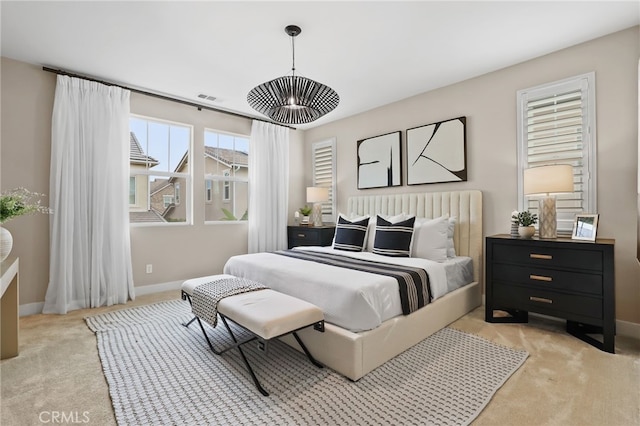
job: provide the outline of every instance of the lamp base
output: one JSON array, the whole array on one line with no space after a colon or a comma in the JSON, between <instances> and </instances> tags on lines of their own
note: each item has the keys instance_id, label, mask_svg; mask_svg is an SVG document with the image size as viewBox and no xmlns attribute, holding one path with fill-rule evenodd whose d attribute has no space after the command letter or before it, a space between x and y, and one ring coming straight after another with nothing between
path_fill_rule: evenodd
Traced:
<instances>
[{"instance_id":1,"label":"lamp base","mask_svg":"<svg viewBox=\"0 0 640 426\"><path fill-rule=\"evenodd\" d=\"M323 226L322 217L322 203L314 203L313 205L312 216L313 226L315 227L319 227Z\"/></svg>"},{"instance_id":2,"label":"lamp base","mask_svg":"<svg viewBox=\"0 0 640 426\"><path fill-rule=\"evenodd\" d=\"M555 196L547 196L539 200L539 238L546 239L553 239L557 238L557 225L556 202Z\"/></svg>"}]
</instances>

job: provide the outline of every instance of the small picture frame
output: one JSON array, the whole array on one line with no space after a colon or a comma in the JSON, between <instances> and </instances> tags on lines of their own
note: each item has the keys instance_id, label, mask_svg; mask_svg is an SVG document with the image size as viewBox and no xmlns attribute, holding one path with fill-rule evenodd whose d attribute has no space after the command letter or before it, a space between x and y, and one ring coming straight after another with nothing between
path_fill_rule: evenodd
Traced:
<instances>
[{"instance_id":1,"label":"small picture frame","mask_svg":"<svg viewBox=\"0 0 640 426\"><path fill-rule=\"evenodd\" d=\"M574 222L572 235L572 239L578 240L582 240L595 241L596 237L598 221L598 214L577 214Z\"/></svg>"}]
</instances>

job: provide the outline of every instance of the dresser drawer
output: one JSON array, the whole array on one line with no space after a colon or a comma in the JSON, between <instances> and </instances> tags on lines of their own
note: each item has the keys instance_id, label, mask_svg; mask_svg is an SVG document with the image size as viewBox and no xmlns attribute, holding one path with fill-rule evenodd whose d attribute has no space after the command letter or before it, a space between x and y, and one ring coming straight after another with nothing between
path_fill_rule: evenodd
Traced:
<instances>
[{"instance_id":1,"label":"dresser drawer","mask_svg":"<svg viewBox=\"0 0 640 426\"><path fill-rule=\"evenodd\" d=\"M524 266L509 264L502 264L496 263L493 268L493 280L498 281L524 284L539 288L553 291L558 290L569 292L576 292L590 294L597 296L602 296L603 292L603 280L601 275L561 270L548 269L531 266Z\"/></svg>"},{"instance_id":2,"label":"dresser drawer","mask_svg":"<svg viewBox=\"0 0 640 426\"><path fill-rule=\"evenodd\" d=\"M501 306L555 316L560 316L569 319L583 320L584 317L593 318L595 323L603 318L603 302L601 298L560 293L526 286L508 285L503 285L496 283L494 286L494 305L498 308Z\"/></svg>"},{"instance_id":3,"label":"dresser drawer","mask_svg":"<svg viewBox=\"0 0 640 426\"><path fill-rule=\"evenodd\" d=\"M537 246L531 245L523 246L511 244L495 244L493 247L493 261L497 262L518 263L552 268L561 267L581 270L596 271L601 271L603 268L603 260L601 251L555 247Z\"/></svg>"}]
</instances>

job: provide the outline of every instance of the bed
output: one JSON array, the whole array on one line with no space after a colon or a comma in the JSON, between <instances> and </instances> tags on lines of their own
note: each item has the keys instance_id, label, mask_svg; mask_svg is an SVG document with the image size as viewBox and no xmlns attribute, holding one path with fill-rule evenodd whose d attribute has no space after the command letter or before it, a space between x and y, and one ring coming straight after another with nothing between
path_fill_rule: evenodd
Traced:
<instances>
[{"instance_id":1,"label":"bed","mask_svg":"<svg viewBox=\"0 0 640 426\"><path fill-rule=\"evenodd\" d=\"M325 309L325 334L303 329L300 335L309 349L319 361L352 380L357 380L380 365L477 307L481 304L482 226L482 195L479 190L352 197L348 199L348 211L350 215L395 215L403 213L422 218L435 218L445 215L456 218L453 239L457 258L448 263L465 263L473 282L445 291L437 290L448 283L438 283L438 276L454 266L419 259L405 258L399 262L426 264L435 300L407 315L399 314L393 303L378 304L378 300L390 298L389 277L374 278L370 286L381 291L382 296L365 296L364 302L358 300L362 295L345 294L339 298L358 316L349 317L348 310L334 310L336 302L326 304L328 295L340 291L332 282L357 280L363 273L288 257L272 253L260 253L236 256L229 259L224 269L225 273L257 280L274 289L314 303ZM315 291L305 293L305 283L313 284L317 277L325 277L326 291ZM300 248L305 251L331 252L331 248ZM298 350L295 340L284 338L286 342ZM366 258L372 254L362 253L354 256Z\"/></svg>"}]
</instances>

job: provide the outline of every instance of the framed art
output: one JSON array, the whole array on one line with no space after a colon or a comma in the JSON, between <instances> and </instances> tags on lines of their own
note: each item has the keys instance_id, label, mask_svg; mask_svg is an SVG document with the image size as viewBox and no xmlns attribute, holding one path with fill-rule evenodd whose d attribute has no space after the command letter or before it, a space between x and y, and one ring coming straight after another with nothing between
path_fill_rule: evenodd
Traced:
<instances>
[{"instance_id":1,"label":"framed art","mask_svg":"<svg viewBox=\"0 0 640 426\"><path fill-rule=\"evenodd\" d=\"M595 241L596 237L598 221L598 214L577 214L574 222L572 235L572 239L580 240L584 240Z\"/></svg>"},{"instance_id":2,"label":"framed art","mask_svg":"<svg viewBox=\"0 0 640 426\"><path fill-rule=\"evenodd\" d=\"M452 182L467 181L466 150L466 116L412 128L407 130L407 185Z\"/></svg>"},{"instance_id":3,"label":"framed art","mask_svg":"<svg viewBox=\"0 0 640 426\"><path fill-rule=\"evenodd\" d=\"M357 181L358 189L376 188L398 186L402 186L401 153L401 132L398 131L357 141Z\"/></svg>"}]
</instances>

